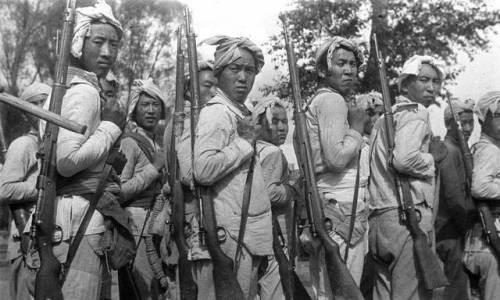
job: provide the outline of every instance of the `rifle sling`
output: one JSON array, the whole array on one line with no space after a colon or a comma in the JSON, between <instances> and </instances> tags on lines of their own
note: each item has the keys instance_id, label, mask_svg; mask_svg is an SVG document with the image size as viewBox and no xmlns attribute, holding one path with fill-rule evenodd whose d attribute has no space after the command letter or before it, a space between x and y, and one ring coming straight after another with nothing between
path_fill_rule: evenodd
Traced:
<instances>
[{"instance_id":1,"label":"rifle sling","mask_svg":"<svg viewBox=\"0 0 500 300\"><path fill-rule=\"evenodd\" d=\"M344 257L344 261L347 262L348 254L351 242L353 230L354 230L355 223L357 210L358 198L359 191L360 177L360 163L361 149L358 153L357 164L357 170L356 174L354 191L353 196L353 201L351 213L350 221L346 246Z\"/></svg>"},{"instance_id":2,"label":"rifle sling","mask_svg":"<svg viewBox=\"0 0 500 300\"><path fill-rule=\"evenodd\" d=\"M235 258L234 270L237 271L239 267L240 260L244 237L248 215L250 201L251 195L251 190L253 179L255 160L256 154L254 153L251 159L250 164L245 183L243 196L241 217L238 237ZM255 143L253 147L255 153Z\"/></svg>"},{"instance_id":3,"label":"rifle sling","mask_svg":"<svg viewBox=\"0 0 500 300\"><path fill-rule=\"evenodd\" d=\"M89 202L89 206L84 216L72 243L70 244L65 264L64 263L63 279L63 283L66 275L76 254L76 252L81 242L95 210L99 199L103 194L106 181L113 167L109 164L107 162L101 174L95 194L91 198Z\"/></svg>"}]
</instances>

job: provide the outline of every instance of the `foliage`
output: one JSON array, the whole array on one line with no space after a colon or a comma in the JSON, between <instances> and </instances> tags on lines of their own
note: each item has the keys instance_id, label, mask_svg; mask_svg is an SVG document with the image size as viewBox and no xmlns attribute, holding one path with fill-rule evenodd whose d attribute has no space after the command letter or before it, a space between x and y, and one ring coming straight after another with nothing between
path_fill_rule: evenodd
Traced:
<instances>
[{"instance_id":1,"label":"foliage","mask_svg":"<svg viewBox=\"0 0 500 300\"><path fill-rule=\"evenodd\" d=\"M387 72L393 87L398 74L405 60L415 54L430 54L444 61L450 67L448 80L453 80L461 70L456 64L458 54L465 51L472 60L474 52L486 49L489 44L486 34L492 27L500 22L500 12L489 8L482 0L413 0L409 1L401 0L349 0L332 2L324 0L311 1L299 0L291 11L285 13L298 62L301 89L304 97L309 97L314 93L316 78L314 56L317 47L330 36L339 35L355 39L364 50L367 60L360 70L360 91L379 90L379 83L377 66L374 54L370 49L372 33L376 33L388 68ZM282 34L271 37L268 44L274 65L280 73L277 80L262 89L265 94L273 93L285 98L288 94L288 73L286 65L286 56Z\"/></svg>"}]
</instances>

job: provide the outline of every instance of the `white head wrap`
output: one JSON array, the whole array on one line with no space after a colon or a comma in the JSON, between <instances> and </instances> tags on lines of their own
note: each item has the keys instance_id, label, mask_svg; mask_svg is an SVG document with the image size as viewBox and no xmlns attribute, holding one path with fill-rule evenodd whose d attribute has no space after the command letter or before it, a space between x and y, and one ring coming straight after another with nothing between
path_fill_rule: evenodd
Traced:
<instances>
[{"instance_id":1,"label":"white head wrap","mask_svg":"<svg viewBox=\"0 0 500 300\"><path fill-rule=\"evenodd\" d=\"M95 6L77 8L71 48L71 54L76 58L81 58L84 40L87 35L92 22L108 23L116 28L120 37L122 36L123 30L119 21L115 18L109 5L103 0L97 0Z\"/></svg>"},{"instance_id":2,"label":"white head wrap","mask_svg":"<svg viewBox=\"0 0 500 300\"><path fill-rule=\"evenodd\" d=\"M475 105L475 106L474 110L477 115L479 120L484 123L488 110L492 113L496 112L498 105L500 101L500 91L490 91L484 95L479 99Z\"/></svg>"},{"instance_id":3,"label":"white head wrap","mask_svg":"<svg viewBox=\"0 0 500 300\"><path fill-rule=\"evenodd\" d=\"M278 105L286 109L290 106L290 103L282 100L276 97L268 97L270 98L265 98L260 100L254 107L250 108L252 112L253 119L257 119L261 114L265 113L266 117L267 120L269 124L272 124L273 115L272 112L272 108Z\"/></svg>"},{"instance_id":4,"label":"white head wrap","mask_svg":"<svg viewBox=\"0 0 500 300\"><path fill-rule=\"evenodd\" d=\"M423 64L428 64L435 68L441 81L444 80L445 76L444 65L432 57L428 56L415 55L410 58L404 63L402 71L399 76L398 81L398 86L401 90L401 84L407 77L411 75L418 76Z\"/></svg>"},{"instance_id":5,"label":"white head wrap","mask_svg":"<svg viewBox=\"0 0 500 300\"><path fill-rule=\"evenodd\" d=\"M377 106L382 106L384 105L383 101L382 96L379 92L373 91L370 92L366 94L362 94L356 97L356 105L361 108L365 110L369 108L373 108Z\"/></svg>"},{"instance_id":6,"label":"white head wrap","mask_svg":"<svg viewBox=\"0 0 500 300\"><path fill-rule=\"evenodd\" d=\"M48 97L51 91L51 87L48 85L43 83L35 82L24 89L20 96L21 99L31 103L34 100L36 100L35 96L42 95Z\"/></svg>"},{"instance_id":7,"label":"white head wrap","mask_svg":"<svg viewBox=\"0 0 500 300\"><path fill-rule=\"evenodd\" d=\"M140 95L144 93L160 101L162 108L162 112L161 119L165 119L167 105L166 104L166 100L163 93L157 85L150 79L146 80L135 80L133 84L130 96L130 101L128 109L127 120L127 124L132 131L138 126L133 118L134 111L139 101Z\"/></svg>"},{"instance_id":8,"label":"white head wrap","mask_svg":"<svg viewBox=\"0 0 500 300\"><path fill-rule=\"evenodd\" d=\"M452 101L451 99L451 104L453 107L454 112L458 115L463 112L473 112L474 106L474 101L471 99L460 100L458 99L453 99ZM452 119L452 114L449 105L445 108L444 113L444 120L446 121Z\"/></svg>"}]
</instances>

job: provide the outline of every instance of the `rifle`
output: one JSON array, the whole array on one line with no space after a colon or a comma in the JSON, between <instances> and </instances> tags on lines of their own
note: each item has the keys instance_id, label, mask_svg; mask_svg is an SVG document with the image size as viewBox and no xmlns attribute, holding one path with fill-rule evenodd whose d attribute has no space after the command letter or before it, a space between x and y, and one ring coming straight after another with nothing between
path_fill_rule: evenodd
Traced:
<instances>
[{"instance_id":1,"label":"rifle","mask_svg":"<svg viewBox=\"0 0 500 300\"><path fill-rule=\"evenodd\" d=\"M182 27L177 28L177 50L176 73L176 85L175 108L171 135L170 154L168 163L169 169L169 183L172 188L174 237L179 253L179 257L178 264L180 293L181 299L197 299L197 286L192 276L191 267L191 262L187 259L189 247L184 235L185 213L183 190L179 176L179 170L176 147L184 130L184 120L185 116L184 111L184 57L182 47Z\"/></svg>"},{"instance_id":2,"label":"rifle","mask_svg":"<svg viewBox=\"0 0 500 300\"><path fill-rule=\"evenodd\" d=\"M405 222L413 240L414 256L417 264L417 268L420 273L420 280L422 280L425 288L429 290L448 285L449 283L440 265L440 261L434 252L430 248L426 234L421 229L418 224L414 203L411 195L409 179L407 176L399 173L393 168L392 164L393 152L395 144L394 140L395 136L394 122L391 104L390 94L386 74L385 63L379 50L376 36L374 33L373 38L376 55L379 65L379 74L381 83L384 106L384 116L386 132L388 157L388 164L393 171L393 178L396 189L401 186L402 200L398 190L396 190L396 195L398 203L402 206Z\"/></svg>"},{"instance_id":3,"label":"rifle","mask_svg":"<svg viewBox=\"0 0 500 300\"><path fill-rule=\"evenodd\" d=\"M31 236L35 238L38 252L41 260L41 265L36 277L35 288L35 298L41 300L63 300L60 278L61 272L61 264L54 255L52 249L52 240L55 227L54 221L56 190L56 179L57 175L56 166L56 147L58 132L58 127L48 122L44 135L42 148L40 149L39 156L41 160L41 166L40 173L37 180L38 198L31 229ZM56 79L53 85L51 94L49 110L60 115L63 96L66 91L66 83L68 66L75 14L75 8L76 0L68 0L66 7L63 29L61 47L56 67Z\"/></svg>"},{"instance_id":4,"label":"rifle","mask_svg":"<svg viewBox=\"0 0 500 300\"><path fill-rule=\"evenodd\" d=\"M304 300L311 299L304 286L295 271L295 266L292 262L292 256L288 259L284 251L283 246L285 245L284 238L279 225L278 221L273 214L273 248L274 254L279 266L279 272L281 279L281 283L286 300L302 299Z\"/></svg>"},{"instance_id":5,"label":"rifle","mask_svg":"<svg viewBox=\"0 0 500 300\"><path fill-rule=\"evenodd\" d=\"M213 277L214 281L216 298L224 300L235 299L245 299L243 292L237 280L237 275L234 269L234 261L221 250L219 245L218 230L216 223L215 213L212 196L209 188L203 188L203 193L199 185L195 184L194 190L196 199L199 200L199 207L200 241L206 244L213 264ZM200 96L198 74L198 68L196 46L195 35L191 32L190 12L186 8L186 33L188 40L188 54L190 70L191 92L191 138L192 162L194 162L194 148L196 132L195 130L198 120L198 108ZM193 183L196 183L194 179L194 163L193 166Z\"/></svg>"},{"instance_id":6,"label":"rifle","mask_svg":"<svg viewBox=\"0 0 500 300\"><path fill-rule=\"evenodd\" d=\"M451 125L453 130L457 133L457 138L464 165L467 185L467 191L470 195L470 189L472 181L473 163L473 158L462 130L458 115L453 108L450 97L448 95L447 100L453 120ZM500 241L495 224L494 225L495 220L488 205L487 201L479 199L475 199L476 204L483 229L486 235L488 241L493 251L498 258L500 258Z\"/></svg>"},{"instance_id":7,"label":"rifle","mask_svg":"<svg viewBox=\"0 0 500 300\"><path fill-rule=\"evenodd\" d=\"M84 134L86 130L86 126L78 124L75 122L62 117L58 114L51 111L48 111L38 106L28 102L22 100L18 98L5 93L0 93L0 102L4 103L19 109L24 112L32 115L53 124L73 132ZM0 144L2 144L2 140L0 138Z\"/></svg>"},{"instance_id":8,"label":"rifle","mask_svg":"<svg viewBox=\"0 0 500 300\"><path fill-rule=\"evenodd\" d=\"M0 118L0 164L2 164L5 162L7 150L7 142L5 136L2 121ZM1 167L0 169L1 171Z\"/></svg>"},{"instance_id":9,"label":"rifle","mask_svg":"<svg viewBox=\"0 0 500 300\"><path fill-rule=\"evenodd\" d=\"M309 136L307 129L305 112L302 107L303 104L301 99L299 81L293 45L290 40L285 21L282 17L284 35L287 54L290 77L293 95L295 131L298 146L299 162L302 175L305 180L307 192L306 197L306 204L308 207L312 235L320 239L325 251L325 255L326 267L332 293L336 299L364 299L360 291L340 255L339 245L330 237L325 227L325 217L321 201L316 182L312 152Z\"/></svg>"}]
</instances>

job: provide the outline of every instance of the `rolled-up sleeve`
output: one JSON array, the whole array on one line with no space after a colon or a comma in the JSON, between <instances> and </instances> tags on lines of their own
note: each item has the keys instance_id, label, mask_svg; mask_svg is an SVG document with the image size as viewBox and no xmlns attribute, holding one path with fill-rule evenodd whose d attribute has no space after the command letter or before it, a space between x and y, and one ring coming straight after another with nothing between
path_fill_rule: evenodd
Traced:
<instances>
[{"instance_id":1,"label":"rolled-up sleeve","mask_svg":"<svg viewBox=\"0 0 500 300\"><path fill-rule=\"evenodd\" d=\"M363 142L362 136L356 131L346 126L346 122L348 113L347 107L343 98L339 94L325 93L318 96L315 106L317 114L320 131L320 141L323 155L325 162L330 170L339 172L345 169L346 165L354 159L357 155L362 146Z\"/></svg>"},{"instance_id":2,"label":"rolled-up sleeve","mask_svg":"<svg viewBox=\"0 0 500 300\"><path fill-rule=\"evenodd\" d=\"M13 141L10 146L6 155L6 160L0 173L0 202L4 203L9 201L16 202L25 201L30 202L36 200L37 195L36 182L36 176L27 176L37 168L37 163L34 158L34 154L29 151L30 145L27 137L22 137Z\"/></svg>"},{"instance_id":3,"label":"rolled-up sleeve","mask_svg":"<svg viewBox=\"0 0 500 300\"><path fill-rule=\"evenodd\" d=\"M157 179L160 174L156 168L150 162L136 143L132 138L124 138L121 142L121 150L127 159L127 162L120 176L122 193L124 197L125 202L132 199L136 195L142 192L152 184L155 179Z\"/></svg>"},{"instance_id":4,"label":"rolled-up sleeve","mask_svg":"<svg viewBox=\"0 0 500 300\"><path fill-rule=\"evenodd\" d=\"M282 207L290 203L293 196L293 189L287 184L289 183L283 181L283 174L285 163L285 159L280 149L276 147L274 151L268 152L265 156L261 158L261 164L263 177L266 184L266 188L269 194L272 205L276 207Z\"/></svg>"},{"instance_id":5,"label":"rolled-up sleeve","mask_svg":"<svg viewBox=\"0 0 500 300\"><path fill-rule=\"evenodd\" d=\"M113 144L121 134L121 129L113 123L108 121L101 121L94 132L83 135L60 128L59 132L57 146L57 169L62 176L69 177L92 166L103 159L109 152ZM61 115L69 120L74 121L82 125L86 125L88 129L93 128L93 121L100 116L99 105L99 97L96 90L89 85L83 84L79 84L69 89L64 97L62 105Z\"/></svg>"},{"instance_id":6,"label":"rolled-up sleeve","mask_svg":"<svg viewBox=\"0 0 500 300\"><path fill-rule=\"evenodd\" d=\"M473 155L474 163L471 193L473 197L480 199L500 200L500 162L498 158L500 151L493 145L486 145L482 145L477 147Z\"/></svg>"},{"instance_id":7,"label":"rolled-up sleeve","mask_svg":"<svg viewBox=\"0 0 500 300\"><path fill-rule=\"evenodd\" d=\"M401 123L405 124L398 128L395 134L395 142L393 162L394 167L398 172L418 178L433 178L435 170L433 158L431 154L422 151L422 144L426 137L427 133L427 123L423 120L418 119Z\"/></svg>"},{"instance_id":8,"label":"rolled-up sleeve","mask_svg":"<svg viewBox=\"0 0 500 300\"><path fill-rule=\"evenodd\" d=\"M202 184L206 185L210 185L229 174L251 157L254 152L253 147L245 140L237 135L235 126L233 124L229 112L224 111L223 105L208 105L201 111L198 123L195 145L195 156L194 169L195 179ZM231 140L231 135L236 136Z\"/></svg>"}]
</instances>

